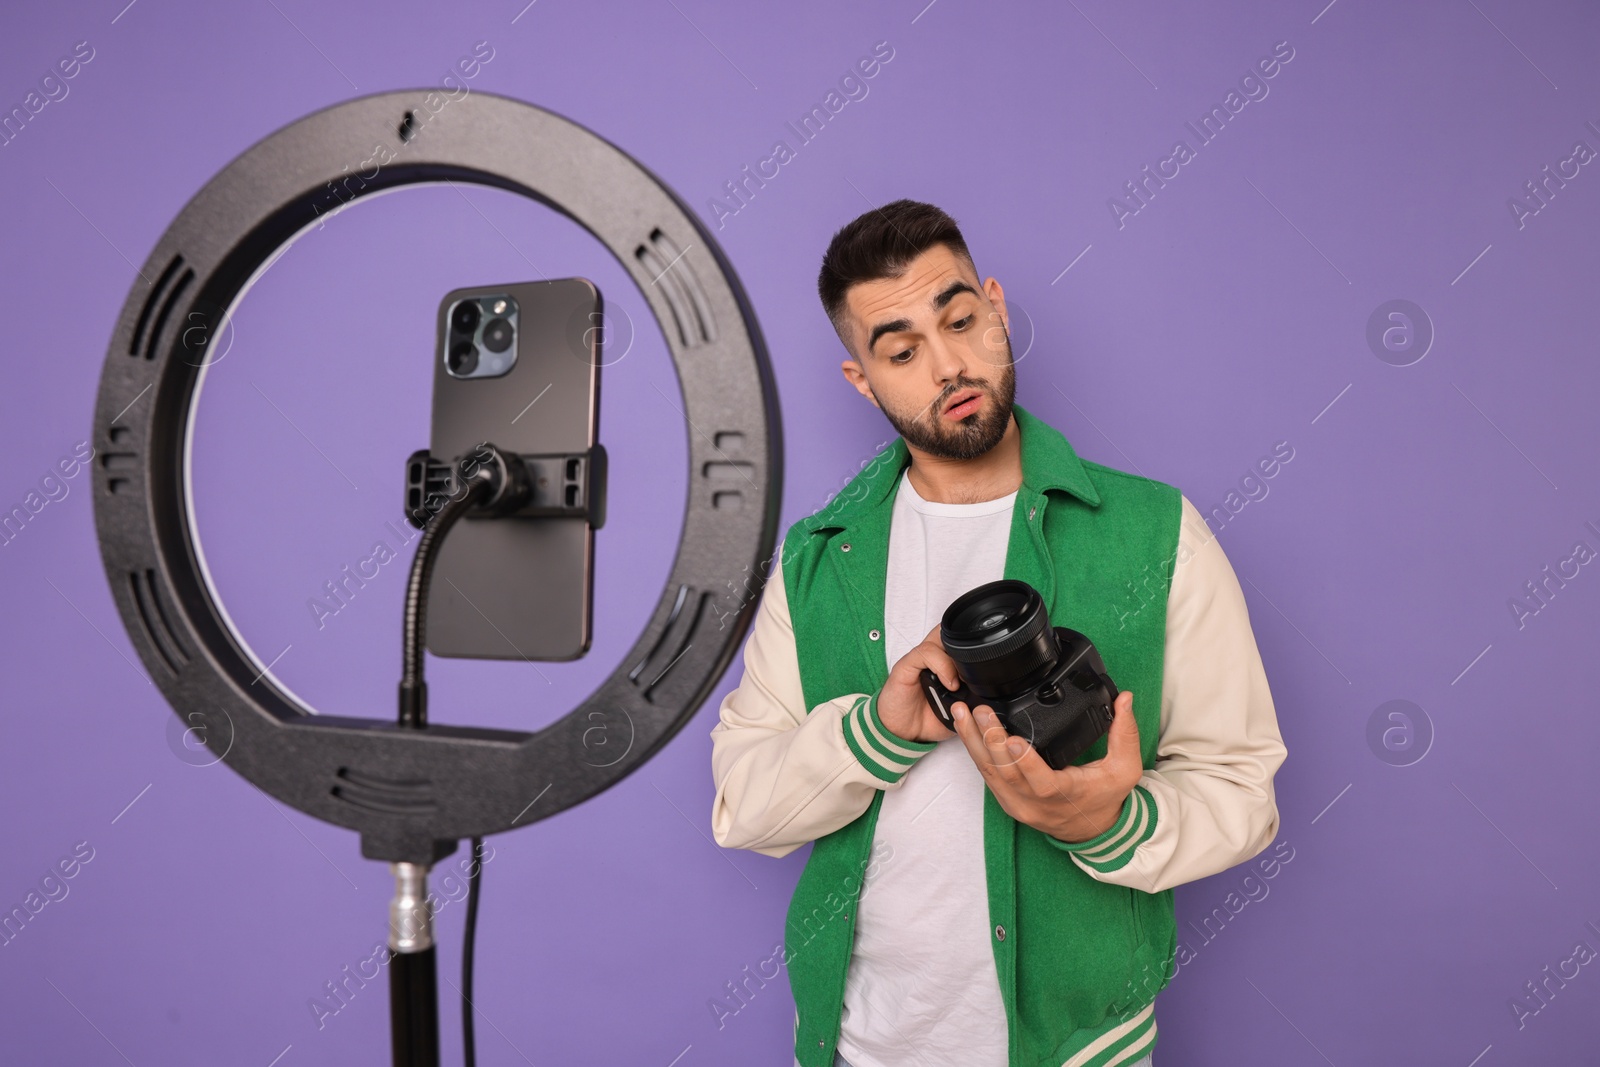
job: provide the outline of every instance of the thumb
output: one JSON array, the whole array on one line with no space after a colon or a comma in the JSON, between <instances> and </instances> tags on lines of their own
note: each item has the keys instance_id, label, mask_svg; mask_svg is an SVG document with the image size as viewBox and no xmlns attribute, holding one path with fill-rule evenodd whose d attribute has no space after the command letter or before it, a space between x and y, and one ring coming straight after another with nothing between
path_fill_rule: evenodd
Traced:
<instances>
[{"instance_id":1,"label":"thumb","mask_svg":"<svg viewBox=\"0 0 1600 1067\"><path fill-rule=\"evenodd\" d=\"M1115 698L1113 720L1108 732L1107 753L1108 761L1115 763L1129 762L1133 765L1142 766L1142 758L1140 748L1140 732L1133 710L1133 699L1131 691L1124 690Z\"/></svg>"}]
</instances>

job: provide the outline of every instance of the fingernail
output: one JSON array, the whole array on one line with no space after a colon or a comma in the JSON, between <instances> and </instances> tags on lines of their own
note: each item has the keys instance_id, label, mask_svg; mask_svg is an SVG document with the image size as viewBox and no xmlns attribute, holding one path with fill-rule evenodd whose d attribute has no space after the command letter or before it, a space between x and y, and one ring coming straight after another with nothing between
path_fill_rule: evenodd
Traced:
<instances>
[{"instance_id":1,"label":"fingernail","mask_svg":"<svg viewBox=\"0 0 1600 1067\"><path fill-rule=\"evenodd\" d=\"M1022 754L1024 747L1023 741L1014 739L1007 744L1008 751L1016 758Z\"/></svg>"},{"instance_id":2,"label":"fingernail","mask_svg":"<svg viewBox=\"0 0 1600 1067\"><path fill-rule=\"evenodd\" d=\"M967 716L967 709L964 703L956 702L952 707L953 716L957 720L965 720Z\"/></svg>"}]
</instances>

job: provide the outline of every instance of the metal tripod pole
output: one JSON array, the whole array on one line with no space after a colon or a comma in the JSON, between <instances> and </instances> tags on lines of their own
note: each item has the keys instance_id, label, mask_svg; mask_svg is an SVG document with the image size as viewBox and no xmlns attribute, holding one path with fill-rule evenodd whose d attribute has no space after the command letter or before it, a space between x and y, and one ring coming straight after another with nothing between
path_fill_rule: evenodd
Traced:
<instances>
[{"instance_id":1,"label":"metal tripod pole","mask_svg":"<svg viewBox=\"0 0 1600 1067\"><path fill-rule=\"evenodd\" d=\"M427 866L405 862L389 864L397 885L390 904L389 971L391 1038L394 1067L437 1067L440 1062L436 962L431 911L427 904Z\"/></svg>"}]
</instances>

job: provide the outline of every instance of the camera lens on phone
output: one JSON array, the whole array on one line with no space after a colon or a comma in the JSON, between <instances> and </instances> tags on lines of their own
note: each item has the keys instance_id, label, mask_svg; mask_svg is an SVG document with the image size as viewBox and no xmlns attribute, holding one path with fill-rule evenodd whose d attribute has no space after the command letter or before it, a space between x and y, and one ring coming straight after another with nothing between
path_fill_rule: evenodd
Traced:
<instances>
[{"instance_id":1,"label":"camera lens on phone","mask_svg":"<svg viewBox=\"0 0 1600 1067\"><path fill-rule=\"evenodd\" d=\"M513 336L512 326L508 320L503 318L495 318L486 324L483 331L483 344L485 348L494 353L502 353L510 347Z\"/></svg>"},{"instance_id":2,"label":"camera lens on phone","mask_svg":"<svg viewBox=\"0 0 1600 1067\"><path fill-rule=\"evenodd\" d=\"M452 313L451 321L453 330L458 333L471 334L476 328L480 320L480 310L475 300L467 299L458 303Z\"/></svg>"},{"instance_id":3,"label":"camera lens on phone","mask_svg":"<svg viewBox=\"0 0 1600 1067\"><path fill-rule=\"evenodd\" d=\"M452 346L448 354L447 365L452 374L459 376L470 375L478 363L478 354L476 346L469 341L461 341Z\"/></svg>"}]
</instances>

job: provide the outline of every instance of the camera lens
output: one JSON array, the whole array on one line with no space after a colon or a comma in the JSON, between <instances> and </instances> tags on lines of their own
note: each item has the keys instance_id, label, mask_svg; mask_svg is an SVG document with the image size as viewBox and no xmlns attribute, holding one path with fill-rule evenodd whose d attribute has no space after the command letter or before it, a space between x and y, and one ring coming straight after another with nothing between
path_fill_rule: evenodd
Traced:
<instances>
[{"instance_id":1,"label":"camera lens","mask_svg":"<svg viewBox=\"0 0 1600 1067\"><path fill-rule=\"evenodd\" d=\"M1051 668L1059 657L1059 646L1041 596L1029 583L1014 580L1002 580L981 585L956 599L945 612L941 624L941 640L963 680L976 694L1004 699L1033 687Z\"/></svg>"},{"instance_id":2,"label":"camera lens","mask_svg":"<svg viewBox=\"0 0 1600 1067\"><path fill-rule=\"evenodd\" d=\"M478 361L477 347L469 341L464 341L456 343L449 351L447 365L450 371L457 376L467 376L476 368Z\"/></svg>"},{"instance_id":3,"label":"camera lens","mask_svg":"<svg viewBox=\"0 0 1600 1067\"><path fill-rule=\"evenodd\" d=\"M480 311L476 301L468 299L458 303L452 313L451 320L452 328L456 333L471 334L476 328L480 320Z\"/></svg>"},{"instance_id":4,"label":"camera lens","mask_svg":"<svg viewBox=\"0 0 1600 1067\"><path fill-rule=\"evenodd\" d=\"M483 333L483 346L492 352L499 353L506 351L512 342L513 332L510 322L502 317L490 320L485 326Z\"/></svg>"}]
</instances>

